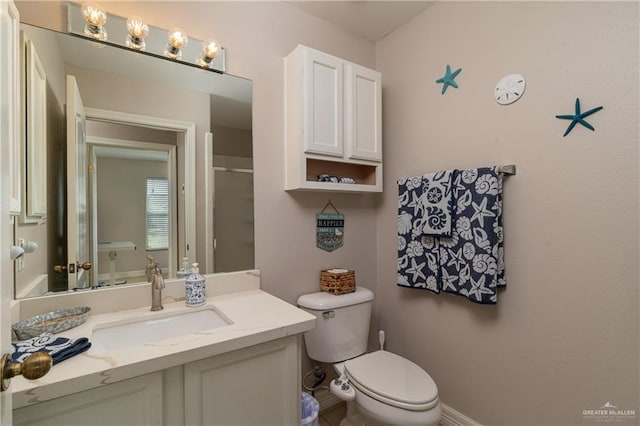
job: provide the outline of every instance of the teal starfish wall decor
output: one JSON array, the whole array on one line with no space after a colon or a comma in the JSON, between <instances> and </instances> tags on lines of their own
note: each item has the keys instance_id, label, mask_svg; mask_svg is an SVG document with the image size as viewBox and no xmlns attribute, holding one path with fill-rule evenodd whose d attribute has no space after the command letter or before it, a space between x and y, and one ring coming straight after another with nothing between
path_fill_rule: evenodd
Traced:
<instances>
[{"instance_id":1,"label":"teal starfish wall decor","mask_svg":"<svg viewBox=\"0 0 640 426\"><path fill-rule=\"evenodd\" d=\"M462 69L458 68L457 70L452 73L451 70L450 65L446 65L446 71L444 76L436 81L436 83L443 83L441 94L444 95L448 87L451 86L458 89L458 85L455 81L455 79Z\"/></svg>"},{"instance_id":2,"label":"teal starfish wall decor","mask_svg":"<svg viewBox=\"0 0 640 426\"><path fill-rule=\"evenodd\" d=\"M578 122L587 128L593 131L595 130L594 127L584 120L584 118L594 113L603 109L603 106L599 106L583 113L581 113L579 98L576 98L575 107L575 115L557 115L554 117L561 119L565 119L572 120L562 137L566 137L571 131Z\"/></svg>"}]
</instances>

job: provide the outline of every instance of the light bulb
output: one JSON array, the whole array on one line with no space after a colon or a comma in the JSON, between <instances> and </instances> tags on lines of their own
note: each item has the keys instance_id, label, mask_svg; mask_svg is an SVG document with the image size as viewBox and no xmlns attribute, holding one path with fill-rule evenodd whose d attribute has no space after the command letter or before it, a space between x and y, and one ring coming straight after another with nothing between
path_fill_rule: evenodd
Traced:
<instances>
[{"instance_id":1,"label":"light bulb","mask_svg":"<svg viewBox=\"0 0 640 426\"><path fill-rule=\"evenodd\" d=\"M220 45L214 40L208 40L203 43L203 50L201 55L198 59L199 65L203 67L209 67L212 61L218 54L220 49Z\"/></svg>"},{"instance_id":2,"label":"light bulb","mask_svg":"<svg viewBox=\"0 0 640 426\"><path fill-rule=\"evenodd\" d=\"M104 28L107 19L107 15L101 5L95 2L85 2L80 9L83 17L87 23L84 29L84 34L91 37L101 40L106 40L107 36L107 32Z\"/></svg>"},{"instance_id":3,"label":"light bulb","mask_svg":"<svg viewBox=\"0 0 640 426\"><path fill-rule=\"evenodd\" d=\"M180 59L182 55L181 49L188 44L188 36L182 29L178 28L174 28L169 31L168 38L168 44L165 49L164 54L168 57L172 59Z\"/></svg>"},{"instance_id":4,"label":"light bulb","mask_svg":"<svg viewBox=\"0 0 640 426\"><path fill-rule=\"evenodd\" d=\"M211 59L215 58L216 57L218 53L220 48L219 44L215 41L211 40L206 42L203 45L203 52L205 56Z\"/></svg>"},{"instance_id":5,"label":"light bulb","mask_svg":"<svg viewBox=\"0 0 640 426\"><path fill-rule=\"evenodd\" d=\"M133 16L127 19L127 29L129 33L127 37L126 42L127 46L133 49L140 50L144 50L146 46L144 39L149 33L149 27L144 23L142 19L136 16Z\"/></svg>"}]
</instances>

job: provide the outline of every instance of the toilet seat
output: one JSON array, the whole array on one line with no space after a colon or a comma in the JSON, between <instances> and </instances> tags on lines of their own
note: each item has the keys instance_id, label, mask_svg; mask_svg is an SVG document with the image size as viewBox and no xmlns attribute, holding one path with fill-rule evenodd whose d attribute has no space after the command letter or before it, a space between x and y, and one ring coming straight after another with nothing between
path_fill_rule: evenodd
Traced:
<instances>
[{"instance_id":1,"label":"toilet seat","mask_svg":"<svg viewBox=\"0 0 640 426\"><path fill-rule=\"evenodd\" d=\"M437 386L427 372L411 361L392 353L381 350L349 360L344 363L345 372L350 381L356 388L370 397L391 406L413 411L422 411L431 409L439 403Z\"/></svg>"}]
</instances>

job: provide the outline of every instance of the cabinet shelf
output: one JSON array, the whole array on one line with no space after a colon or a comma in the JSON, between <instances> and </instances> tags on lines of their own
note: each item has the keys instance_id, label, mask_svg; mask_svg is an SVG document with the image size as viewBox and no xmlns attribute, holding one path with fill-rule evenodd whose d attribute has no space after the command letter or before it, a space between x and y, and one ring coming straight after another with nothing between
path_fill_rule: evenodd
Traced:
<instances>
[{"instance_id":1,"label":"cabinet shelf","mask_svg":"<svg viewBox=\"0 0 640 426\"><path fill-rule=\"evenodd\" d=\"M379 192L377 185L378 179L377 175L381 170L381 165L373 165L349 163L344 162L310 158L306 158L306 184L310 187L301 189L337 191ZM354 178L355 184L325 182L317 181L317 175L327 175Z\"/></svg>"}]
</instances>

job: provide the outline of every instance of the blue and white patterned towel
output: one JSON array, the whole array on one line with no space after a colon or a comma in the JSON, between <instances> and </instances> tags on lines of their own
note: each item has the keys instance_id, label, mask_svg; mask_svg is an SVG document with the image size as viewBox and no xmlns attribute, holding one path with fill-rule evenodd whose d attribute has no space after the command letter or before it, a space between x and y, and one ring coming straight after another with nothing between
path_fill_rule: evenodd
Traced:
<instances>
[{"instance_id":1,"label":"blue and white patterned towel","mask_svg":"<svg viewBox=\"0 0 640 426\"><path fill-rule=\"evenodd\" d=\"M498 167L486 167L475 169L450 171L450 209L451 227L450 236L425 236L425 223L429 218L427 201L428 181L433 175L398 179L398 263L397 285L405 287L428 289L436 293L443 291L461 295L476 303L493 304L497 302L497 287L506 285L504 274L502 218L502 177Z\"/></svg>"},{"instance_id":2,"label":"blue and white patterned towel","mask_svg":"<svg viewBox=\"0 0 640 426\"><path fill-rule=\"evenodd\" d=\"M440 238L441 286L443 291L465 296L471 301L484 304L493 304L497 302L497 286L507 285L504 276L502 217L502 177L497 166L454 171L452 194L454 202L454 224L451 237Z\"/></svg>"},{"instance_id":3,"label":"blue and white patterned towel","mask_svg":"<svg viewBox=\"0 0 640 426\"><path fill-rule=\"evenodd\" d=\"M423 200L425 207L424 235L433 236L451 236L452 221L451 196L452 170L423 175L423 182L424 186L423 195Z\"/></svg>"},{"instance_id":4,"label":"blue and white patterned towel","mask_svg":"<svg viewBox=\"0 0 640 426\"><path fill-rule=\"evenodd\" d=\"M41 335L24 341L12 343L14 351L11 356L13 361L22 362L33 353L38 352L44 352L49 353L52 357L54 365L89 349L91 344L87 338L81 338L74 340L62 337L56 337L49 333L43 333Z\"/></svg>"},{"instance_id":5,"label":"blue and white patterned towel","mask_svg":"<svg viewBox=\"0 0 640 426\"><path fill-rule=\"evenodd\" d=\"M424 218L425 209L423 196L425 187L423 177L417 176L398 180L399 195L398 202L398 216L397 220L398 234L398 246L397 285L405 287L424 288L436 293L440 292L439 277L439 266L438 259L439 255L438 242L434 237L424 236L423 232L425 219Z\"/></svg>"}]
</instances>

